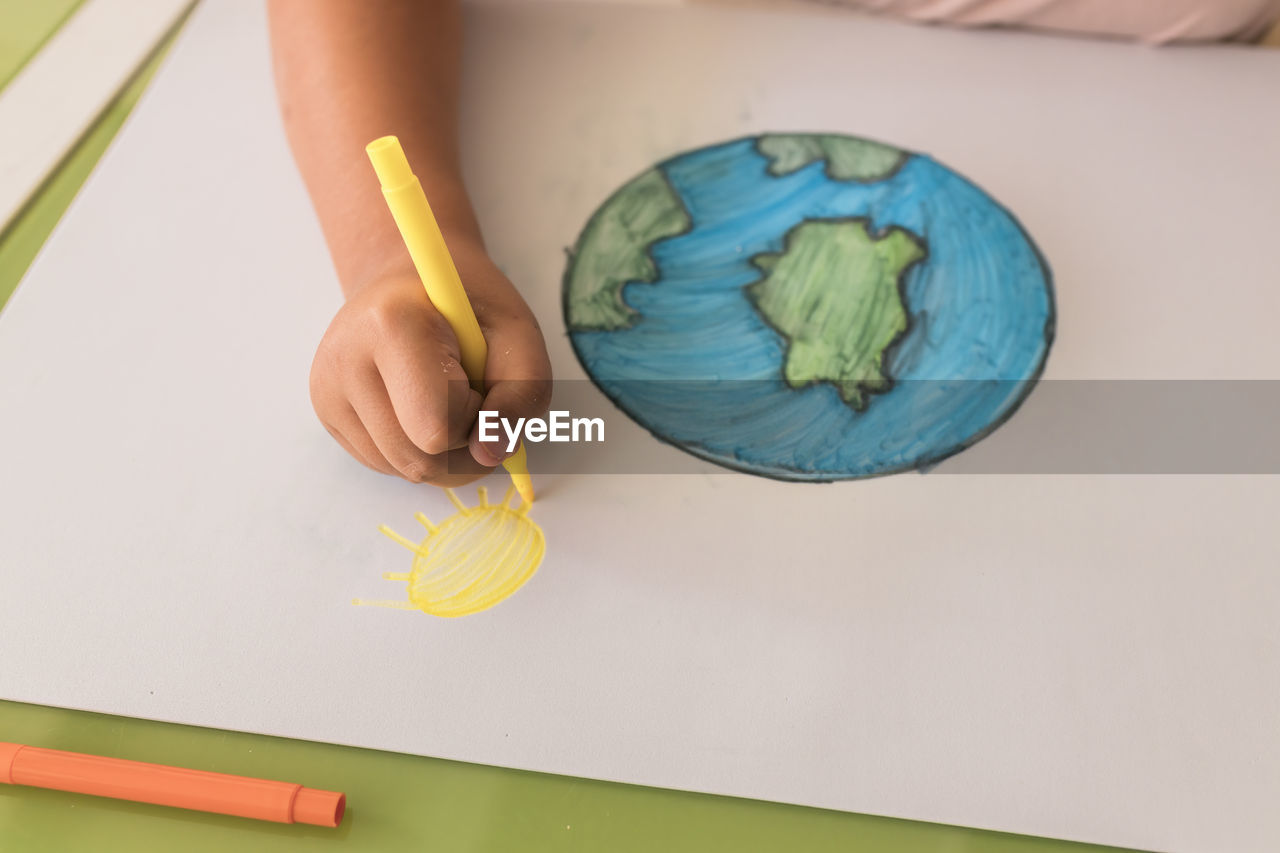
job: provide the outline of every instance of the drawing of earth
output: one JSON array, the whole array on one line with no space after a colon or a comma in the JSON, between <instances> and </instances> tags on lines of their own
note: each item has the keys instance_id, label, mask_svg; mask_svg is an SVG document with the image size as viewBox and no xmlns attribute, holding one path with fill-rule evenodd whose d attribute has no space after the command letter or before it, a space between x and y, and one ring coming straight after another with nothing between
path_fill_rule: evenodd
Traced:
<instances>
[{"instance_id":1,"label":"drawing of earth","mask_svg":"<svg viewBox=\"0 0 1280 853\"><path fill-rule=\"evenodd\" d=\"M646 171L619 189L592 215L572 251L564 278L564 316L577 356L596 385L627 414L663 441L729 468L786 480L821 481L868 477L927 467L982 439L1011 415L1033 387L1044 366L1056 323L1050 272L1040 253L1012 215L976 186L928 157L847 135L781 134L745 138L680 154Z\"/></svg>"}]
</instances>

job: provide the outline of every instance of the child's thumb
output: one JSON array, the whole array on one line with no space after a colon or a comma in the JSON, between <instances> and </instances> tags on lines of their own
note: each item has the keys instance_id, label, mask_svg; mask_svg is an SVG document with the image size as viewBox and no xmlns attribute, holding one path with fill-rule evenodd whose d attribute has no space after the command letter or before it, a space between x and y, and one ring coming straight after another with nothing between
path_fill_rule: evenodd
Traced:
<instances>
[{"instance_id":1,"label":"child's thumb","mask_svg":"<svg viewBox=\"0 0 1280 853\"><path fill-rule=\"evenodd\" d=\"M518 447L524 427L531 418L544 418L550 409L551 383L544 379L511 379L497 382L491 385L481 405L480 413L469 443L473 457L482 464L493 468L513 454Z\"/></svg>"}]
</instances>

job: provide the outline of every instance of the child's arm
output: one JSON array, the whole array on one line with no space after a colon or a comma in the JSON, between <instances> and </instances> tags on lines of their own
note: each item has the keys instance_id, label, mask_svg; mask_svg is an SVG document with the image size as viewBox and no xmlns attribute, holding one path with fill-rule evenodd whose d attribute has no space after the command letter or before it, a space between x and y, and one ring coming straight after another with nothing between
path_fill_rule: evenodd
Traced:
<instances>
[{"instance_id":1,"label":"child's arm","mask_svg":"<svg viewBox=\"0 0 1280 853\"><path fill-rule=\"evenodd\" d=\"M460 174L457 129L461 26L457 0L270 0L269 11L277 88L290 144L318 214L346 299L320 343L311 374L311 396L316 412L330 433L356 458L371 468L414 481L450 485L476 478L506 456L498 446L478 444L475 426L481 396L468 388L454 334L431 305L386 206L363 147L370 141L386 134L398 135L429 199L489 345L483 406L513 418L545 415L550 397L550 366L538 323L513 285L489 260Z\"/></svg>"}]
</instances>

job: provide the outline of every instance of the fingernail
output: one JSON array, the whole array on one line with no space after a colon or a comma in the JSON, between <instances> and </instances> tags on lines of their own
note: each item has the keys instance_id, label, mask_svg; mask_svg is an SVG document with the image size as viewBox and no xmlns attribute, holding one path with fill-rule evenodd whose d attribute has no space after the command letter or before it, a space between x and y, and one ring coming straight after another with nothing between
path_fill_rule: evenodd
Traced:
<instances>
[{"instance_id":1,"label":"fingernail","mask_svg":"<svg viewBox=\"0 0 1280 853\"><path fill-rule=\"evenodd\" d=\"M498 457L489 446L481 443L477 443L472 452L473 457L482 465L489 467L495 467L502 463L502 457Z\"/></svg>"}]
</instances>

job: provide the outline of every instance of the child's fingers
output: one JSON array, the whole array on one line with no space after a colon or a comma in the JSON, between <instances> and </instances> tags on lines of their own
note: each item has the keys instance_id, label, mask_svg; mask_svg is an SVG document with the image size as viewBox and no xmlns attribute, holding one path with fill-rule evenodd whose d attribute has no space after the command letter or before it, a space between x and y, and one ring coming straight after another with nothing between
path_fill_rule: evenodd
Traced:
<instances>
[{"instance_id":1,"label":"child's fingers","mask_svg":"<svg viewBox=\"0 0 1280 853\"><path fill-rule=\"evenodd\" d=\"M332 421L322 420L323 425L333 438L354 458L369 468L393 476L399 475L380 453L353 409L344 405L341 412Z\"/></svg>"},{"instance_id":2,"label":"child's fingers","mask_svg":"<svg viewBox=\"0 0 1280 853\"><path fill-rule=\"evenodd\" d=\"M499 418L515 429L520 420L546 416L550 404L549 380L505 380L494 384L489 389L482 406L485 411L497 411ZM481 464L491 467L500 463L514 453L516 448L512 446L505 427L499 427L497 440L481 442L479 436L479 424L471 433L470 444L473 457Z\"/></svg>"},{"instance_id":3,"label":"child's fingers","mask_svg":"<svg viewBox=\"0 0 1280 853\"><path fill-rule=\"evenodd\" d=\"M480 465L473 457L467 445L450 451L445 455L444 472L432 480L433 485L451 488L461 486L476 480L490 473L491 468Z\"/></svg>"},{"instance_id":4,"label":"child's fingers","mask_svg":"<svg viewBox=\"0 0 1280 853\"><path fill-rule=\"evenodd\" d=\"M382 455L355 412L350 406L344 405L333 423L324 420L323 425L333 438L356 460L372 470L395 477L402 476ZM488 469L478 466L466 446L448 453L443 464L444 473L431 480L436 485L450 487L462 486L488 473Z\"/></svg>"},{"instance_id":5,"label":"child's fingers","mask_svg":"<svg viewBox=\"0 0 1280 853\"><path fill-rule=\"evenodd\" d=\"M461 484L487 473L487 469L479 465L465 449L437 455L426 454L410 440L401 426L381 378L374 370L351 387L349 394L352 406L376 448L399 476L414 483Z\"/></svg>"},{"instance_id":6,"label":"child's fingers","mask_svg":"<svg viewBox=\"0 0 1280 853\"><path fill-rule=\"evenodd\" d=\"M358 415L348 400L343 388L344 383L337 372L324 356L325 349L323 345L313 366L310 378L310 392L313 408L326 429L343 447L351 455L367 467L394 476L398 473L378 449Z\"/></svg>"},{"instance_id":7,"label":"child's fingers","mask_svg":"<svg viewBox=\"0 0 1280 853\"><path fill-rule=\"evenodd\" d=\"M402 478L417 483L428 483L444 472L445 460L443 456L434 456L425 452L410 440L401 426L381 378L371 363L364 372L348 385L348 396L357 416L379 452Z\"/></svg>"},{"instance_id":8,"label":"child's fingers","mask_svg":"<svg viewBox=\"0 0 1280 853\"><path fill-rule=\"evenodd\" d=\"M418 449L433 456L465 446L481 402L480 394L470 388L465 371L459 363L455 343L450 332L447 338L418 334L405 335L384 343L375 354L375 361L395 415L403 432Z\"/></svg>"},{"instance_id":9,"label":"child's fingers","mask_svg":"<svg viewBox=\"0 0 1280 853\"><path fill-rule=\"evenodd\" d=\"M515 319L503 326L494 329L486 367L487 387L482 407L485 411L496 410L501 418L513 425L521 418L542 417L549 411L551 396L550 366L541 334L531 317ZM472 455L480 464L496 465L512 454L505 431L500 429L498 441L480 442L478 424L469 437Z\"/></svg>"}]
</instances>

